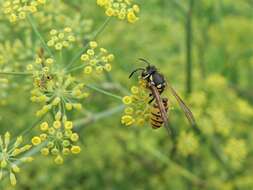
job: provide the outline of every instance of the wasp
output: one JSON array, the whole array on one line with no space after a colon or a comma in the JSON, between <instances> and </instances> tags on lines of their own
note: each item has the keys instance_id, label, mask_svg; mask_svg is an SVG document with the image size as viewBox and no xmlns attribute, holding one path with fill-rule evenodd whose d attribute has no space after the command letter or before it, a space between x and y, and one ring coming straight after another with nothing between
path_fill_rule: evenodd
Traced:
<instances>
[{"instance_id":1,"label":"wasp","mask_svg":"<svg viewBox=\"0 0 253 190\"><path fill-rule=\"evenodd\" d=\"M149 104L150 104L155 100L156 102L152 104L150 121L152 128L156 129L161 127L164 123L164 125L170 134L173 132L169 126L168 117L169 102L168 98L162 98L161 95L164 91L164 90L168 89L172 92L171 93L176 99L184 113L191 125L195 126L195 120L193 115L191 111L187 106L182 99L177 93L175 89L166 81L164 75L159 72L157 68L153 65L152 65L146 60L142 58L138 59L148 65L144 68L138 68L131 72L129 76L130 79L137 71L141 71L141 73L140 77L147 82L147 86L146 87L150 90L150 94L151 100L150 98Z\"/></svg>"}]
</instances>

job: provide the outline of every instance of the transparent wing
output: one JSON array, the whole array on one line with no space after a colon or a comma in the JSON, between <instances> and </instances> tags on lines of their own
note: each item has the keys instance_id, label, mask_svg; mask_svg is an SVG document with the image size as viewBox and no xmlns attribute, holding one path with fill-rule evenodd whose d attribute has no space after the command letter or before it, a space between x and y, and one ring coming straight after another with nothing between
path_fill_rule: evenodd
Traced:
<instances>
[{"instance_id":1,"label":"transparent wing","mask_svg":"<svg viewBox=\"0 0 253 190\"><path fill-rule=\"evenodd\" d=\"M167 82L167 85L170 90L171 90L172 94L176 99L184 113L191 125L194 125L192 126L196 125L196 123L193 115L191 111L187 106L182 99L177 93L175 89Z\"/></svg>"},{"instance_id":2,"label":"transparent wing","mask_svg":"<svg viewBox=\"0 0 253 190\"><path fill-rule=\"evenodd\" d=\"M172 136L172 131L169 126L169 122L167 112L165 108L161 98L160 95L160 94L155 86L151 85L150 84L150 88L152 93L155 98L155 100L158 106L161 113L162 118L164 122L164 125L167 130L170 136L171 134Z\"/></svg>"}]
</instances>

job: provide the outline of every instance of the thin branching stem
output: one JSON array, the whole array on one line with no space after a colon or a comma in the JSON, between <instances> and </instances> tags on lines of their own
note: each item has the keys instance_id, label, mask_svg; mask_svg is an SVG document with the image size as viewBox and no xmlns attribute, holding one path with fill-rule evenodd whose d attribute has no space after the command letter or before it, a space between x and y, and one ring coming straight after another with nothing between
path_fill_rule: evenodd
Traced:
<instances>
[{"instance_id":1,"label":"thin branching stem","mask_svg":"<svg viewBox=\"0 0 253 190\"><path fill-rule=\"evenodd\" d=\"M150 147L146 147L145 145L145 150L149 152L149 153L155 157L160 161L163 163L168 165L175 169L184 177L194 183L200 186L206 185L206 182L188 170L184 168L184 167L177 163L171 160L170 158L159 151Z\"/></svg>"},{"instance_id":2,"label":"thin branching stem","mask_svg":"<svg viewBox=\"0 0 253 190\"><path fill-rule=\"evenodd\" d=\"M186 16L185 32L186 36L186 72L186 93L187 95L191 94L192 90L192 42L193 44L192 35L192 20L193 10L194 0L189 0L189 3L188 12Z\"/></svg>"},{"instance_id":3,"label":"thin branching stem","mask_svg":"<svg viewBox=\"0 0 253 190\"><path fill-rule=\"evenodd\" d=\"M90 84L87 84L86 87L96 91L98 92L106 95L112 97L121 101L122 99L122 97L114 94L110 92L106 91L95 86Z\"/></svg>"},{"instance_id":4,"label":"thin branching stem","mask_svg":"<svg viewBox=\"0 0 253 190\"><path fill-rule=\"evenodd\" d=\"M28 21L32 27L32 28L36 35L39 39L41 42L43 47L48 53L51 57L55 57L54 56L52 52L48 46L47 45L45 41L39 31L38 28L35 23L32 16L30 15L27 16L28 20Z\"/></svg>"},{"instance_id":5,"label":"thin branching stem","mask_svg":"<svg viewBox=\"0 0 253 190\"><path fill-rule=\"evenodd\" d=\"M7 75L20 76L28 76L32 75L32 73L22 72L10 72L0 71L0 75Z\"/></svg>"}]
</instances>

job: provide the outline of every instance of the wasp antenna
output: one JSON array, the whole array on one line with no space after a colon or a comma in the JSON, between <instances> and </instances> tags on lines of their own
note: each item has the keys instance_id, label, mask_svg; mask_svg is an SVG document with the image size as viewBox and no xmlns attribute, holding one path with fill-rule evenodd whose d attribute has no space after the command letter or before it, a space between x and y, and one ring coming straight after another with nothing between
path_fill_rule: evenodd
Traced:
<instances>
[{"instance_id":1,"label":"wasp antenna","mask_svg":"<svg viewBox=\"0 0 253 190\"><path fill-rule=\"evenodd\" d=\"M143 58L139 58L139 60L145 63L149 66L151 65L147 60Z\"/></svg>"},{"instance_id":2,"label":"wasp antenna","mask_svg":"<svg viewBox=\"0 0 253 190\"><path fill-rule=\"evenodd\" d=\"M144 71L146 70L142 68L138 68L133 71L132 72L129 76L130 79L133 75L135 73L140 70Z\"/></svg>"}]
</instances>

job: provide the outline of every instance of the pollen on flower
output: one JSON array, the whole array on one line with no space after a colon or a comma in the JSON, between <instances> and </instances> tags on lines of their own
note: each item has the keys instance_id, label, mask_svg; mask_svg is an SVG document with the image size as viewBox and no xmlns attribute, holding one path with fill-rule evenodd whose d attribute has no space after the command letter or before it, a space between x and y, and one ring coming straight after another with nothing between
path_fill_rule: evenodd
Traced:
<instances>
[{"instance_id":1,"label":"pollen on flower","mask_svg":"<svg viewBox=\"0 0 253 190\"><path fill-rule=\"evenodd\" d=\"M16 163L21 162L28 162L32 161L32 157L24 157L24 153L31 149L32 145L22 145L23 141L23 140L22 136L17 137L16 142L15 140L12 144L11 141L11 137L9 132L6 132L4 136L0 135L0 169L0 179L1 181L4 172L10 173L9 174L10 182L12 186L15 186L17 182L16 175L16 174L20 172L20 168L18 167Z\"/></svg>"},{"instance_id":2,"label":"pollen on flower","mask_svg":"<svg viewBox=\"0 0 253 190\"><path fill-rule=\"evenodd\" d=\"M132 3L132 1L126 0L119 1L117 0L97 0L97 4L105 9L105 14L109 17L116 17L121 20L126 20L130 23L134 23L139 19L137 15L140 11L139 5Z\"/></svg>"},{"instance_id":3,"label":"pollen on flower","mask_svg":"<svg viewBox=\"0 0 253 190\"><path fill-rule=\"evenodd\" d=\"M89 44L89 48L85 53L81 55L81 61L83 62L84 66L84 74L90 74L94 72L94 71L98 74L100 74L105 71L108 72L110 72L112 68L112 66L111 65L114 59L114 55L113 54L109 54L107 50L103 48L98 48L98 43L94 41L91 41Z\"/></svg>"}]
</instances>

